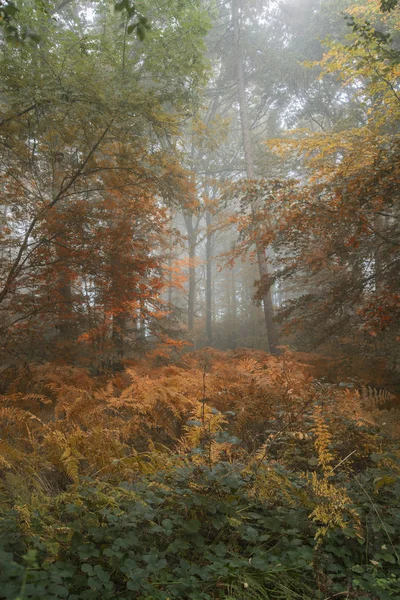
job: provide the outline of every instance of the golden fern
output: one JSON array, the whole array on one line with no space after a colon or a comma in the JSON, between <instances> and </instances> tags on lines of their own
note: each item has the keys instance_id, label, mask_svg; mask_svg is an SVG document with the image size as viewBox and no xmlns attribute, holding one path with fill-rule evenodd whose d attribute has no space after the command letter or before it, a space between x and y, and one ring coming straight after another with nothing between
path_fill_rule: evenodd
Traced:
<instances>
[{"instance_id":1,"label":"golden fern","mask_svg":"<svg viewBox=\"0 0 400 600\"><path fill-rule=\"evenodd\" d=\"M19 449L14 445L3 439L0 439L0 464L3 469L12 469L19 464L24 462L26 456L24 451Z\"/></svg>"},{"instance_id":2,"label":"golden fern","mask_svg":"<svg viewBox=\"0 0 400 600\"><path fill-rule=\"evenodd\" d=\"M238 364L238 370L244 373L247 373L253 375L260 375L263 371L263 367L258 361L253 358L248 357L240 360Z\"/></svg>"},{"instance_id":3,"label":"golden fern","mask_svg":"<svg viewBox=\"0 0 400 600\"><path fill-rule=\"evenodd\" d=\"M315 436L315 440L314 444L318 454L318 461L323 470L324 473L329 473L332 468L333 455L329 449L329 447L332 441L332 436L324 418L321 407L317 407L313 415L314 426L313 426L312 430Z\"/></svg>"},{"instance_id":4,"label":"golden fern","mask_svg":"<svg viewBox=\"0 0 400 600\"><path fill-rule=\"evenodd\" d=\"M230 445L225 442L216 442L215 437L218 432L222 431L227 421L222 413L204 403L198 404L191 414L189 422L184 428L184 433L179 445L181 451L188 452L196 448L202 447L203 452L194 456L194 462L201 464L207 463L210 467L223 456L226 458L230 451Z\"/></svg>"},{"instance_id":5,"label":"golden fern","mask_svg":"<svg viewBox=\"0 0 400 600\"><path fill-rule=\"evenodd\" d=\"M30 412L29 411L14 407L2 407L0 410L0 421L3 426L12 423L14 426L19 424L26 425L30 421L37 421L41 423L43 422L40 419Z\"/></svg>"},{"instance_id":6,"label":"golden fern","mask_svg":"<svg viewBox=\"0 0 400 600\"><path fill-rule=\"evenodd\" d=\"M319 524L315 537L321 541L324 536L332 529L339 528L343 530L349 528L349 524L352 525L359 536L361 532L361 524L357 511L351 507L351 501L343 488L336 486L325 476L321 478L314 472L309 479L311 486L313 499L316 505L309 517Z\"/></svg>"}]
</instances>

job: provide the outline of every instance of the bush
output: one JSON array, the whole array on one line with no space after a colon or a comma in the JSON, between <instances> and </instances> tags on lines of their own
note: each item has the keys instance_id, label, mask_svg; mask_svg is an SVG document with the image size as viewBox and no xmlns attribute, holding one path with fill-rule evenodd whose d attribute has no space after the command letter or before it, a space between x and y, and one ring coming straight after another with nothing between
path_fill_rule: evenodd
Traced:
<instances>
[{"instance_id":1,"label":"bush","mask_svg":"<svg viewBox=\"0 0 400 600\"><path fill-rule=\"evenodd\" d=\"M239 357L233 367L223 363L219 352L212 366L195 354L179 367L161 368L154 387L151 378L131 373L124 389L111 382L104 387L94 381L84 394L85 375L76 371L68 384L59 371L55 376L59 384L43 379L49 368L38 368L42 379L25 394L19 388L3 397L2 434L3 471L0 490L0 598L7 600L181 599L292 600L323 600L344 595L361 600L390 600L399 596L400 568L400 453L396 441L377 429L372 417L367 414L357 393L311 383L287 355L282 359ZM47 422L39 409L41 401L47 407L47 397L53 404ZM13 439L13 428L22 434Z\"/></svg>"}]
</instances>

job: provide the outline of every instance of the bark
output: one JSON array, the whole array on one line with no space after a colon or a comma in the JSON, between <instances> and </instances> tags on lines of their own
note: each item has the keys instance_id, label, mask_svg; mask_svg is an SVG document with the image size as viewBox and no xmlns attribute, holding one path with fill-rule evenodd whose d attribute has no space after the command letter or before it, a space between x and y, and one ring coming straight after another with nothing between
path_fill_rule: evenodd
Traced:
<instances>
[{"instance_id":1,"label":"bark","mask_svg":"<svg viewBox=\"0 0 400 600\"><path fill-rule=\"evenodd\" d=\"M276 356L279 353L278 348L278 343L277 329L274 320L270 278L268 267L268 262L263 248L257 248L257 259L260 276L260 284L263 291L262 296L262 300L264 316L267 332L269 351Z\"/></svg>"},{"instance_id":2,"label":"bark","mask_svg":"<svg viewBox=\"0 0 400 600\"><path fill-rule=\"evenodd\" d=\"M207 343L210 347L212 344L213 333L212 330L212 235L210 231L211 223L211 215L208 210L206 213L206 225L207 229L206 246L206 329Z\"/></svg>"},{"instance_id":3,"label":"bark","mask_svg":"<svg viewBox=\"0 0 400 600\"><path fill-rule=\"evenodd\" d=\"M237 345L237 298L236 291L235 270L234 266L231 271L231 275L230 282L231 286L232 306L232 320L231 341L231 346L234 350Z\"/></svg>"},{"instance_id":4,"label":"bark","mask_svg":"<svg viewBox=\"0 0 400 600\"><path fill-rule=\"evenodd\" d=\"M69 265L71 253L67 246L63 246L68 242L62 237L57 244L56 249L56 254L59 266L57 285L58 303L57 327L61 341L72 341L74 334L73 302L72 297L72 286L71 277L69 271Z\"/></svg>"},{"instance_id":5,"label":"bark","mask_svg":"<svg viewBox=\"0 0 400 600\"><path fill-rule=\"evenodd\" d=\"M377 235L377 245L374 251L374 272L375 288L377 292L382 292L384 288L385 278L383 273L384 263L383 253L384 241L381 236L384 236L385 229L386 227L387 217L380 215L376 215L374 222L374 228Z\"/></svg>"},{"instance_id":6,"label":"bark","mask_svg":"<svg viewBox=\"0 0 400 600\"><path fill-rule=\"evenodd\" d=\"M187 231L188 239L189 269L189 277L188 282L189 286L188 293L188 330L189 334L193 334L194 330L195 314L196 284L196 272L195 263L196 253L197 233L197 229L193 224L193 214L192 213L184 215L184 219Z\"/></svg>"},{"instance_id":7,"label":"bark","mask_svg":"<svg viewBox=\"0 0 400 600\"><path fill-rule=\"evenodd\" d=\"M173 285L172 276L172 253L171 253L168 258L168 284L167 301L169 309L173 308L172 307L173 297L173 292L172 283Z\"/></svg>"},{"instance_id":8,"label":"bark","mask_svg":"<svg viewBox=\"0 0 400 600\"><path fill-rule=\"evenodd\" d=\"M115 363L119 364L121 359L123 359L125 354L125 348L126 326L126 314L123 313L119 314L113 315L112 332L111 336L116 355L116 359Z\"/></svg>"},{"instance_id":9,"label":"bark","mask_svg":"<svg viewBox=\"0 0 400 600\"><path fill-rule=\"evenodd\" d=\"M247 104L243 64L240 45L239 10L241 0L232 0L232 16L236 70L237 87L243 145L245 158L247 176L250 180L255 178L254 164L250 134L250 128L247 108ZM269 351L273 354L278 354L278 341L276 325L273 319L273 309L270 278L265 248L258 244L256 248L257 259L260 277L260 284L262 292L262 301L267 334ZM253 217L255 213L253 205L251 208ZM253 227L257 226L254 218L253 223Z\"/></svg>"},{"instance_id":10,"label":"bark","mask_svg":"<svg viewBox=\"0 0 400 600\"><path fill-rule=\"evenodd\" d=\"M10 267L6 280L0 292L0 304L6 299L14 285L25 263L36 250L41 247L43 241L39 240L37 244L32 249L28 251L29 243L32 235L36 227L46 215L47 212L57 206L64 197L68 191L74 184L85 172L86 167L92 157L106 136L111 126L111 123L105 129L90 150L85 158L73 174L63 182L58 192L54 195L52 200L47 204L33 217L24 234L18 252Z\"/></svg>"},{"instance_id":11,"label":"bark","mask_svg":"<svg viewBox=\"0 0 400 600\"><path fill-rule=\"evenodd\" d=\"M124 357L126 352L127 322L129 315L118 306L120 297L123 297L124 291L121 287L118 277L120 266L120 262L117 251L110 256L111 262L111 307L113 312L111 338L115 355L113 362L113 368L117 369L121 367L121 361Z\"/></svg>"},{"instance_id":12,"label":"bark","mask_svg":"<svg viewBox=\"0 0 400 600\"><path fill-rule=\"evenodd\" d=\"M71 263L71 251L69 247L68 233L61 224L62 228L56 238L55 252L58 264L57 279L57 327L61 342L65 342L72 341L74 334L73 304L72 293L72 280L70 271ZM65 171L61 160L55 160L53 167L53 180L52 197L56 197L62 186ZM59 216L59 222L63 225L64 219L64 206L61 201L55 208Z\"/></svg>"}]
</instances>

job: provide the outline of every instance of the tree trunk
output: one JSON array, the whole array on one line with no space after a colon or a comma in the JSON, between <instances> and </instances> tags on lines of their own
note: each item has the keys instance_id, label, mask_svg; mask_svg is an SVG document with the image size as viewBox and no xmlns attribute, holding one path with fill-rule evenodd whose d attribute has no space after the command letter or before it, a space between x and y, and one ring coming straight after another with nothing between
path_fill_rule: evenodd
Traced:
<instances>
[{"instance_id":1,"label":"tree trunk","mask_svg":"<svg viewBox=\"0 0 400 600\"><path fill-rule=\"evenodd\" d=\"M232 306L232 320L231 341L231 345L232 349L235 349L237 345L237 299L236 290L235 269L234 265L231 270L231 275L230 282L231 286Z\"/></svg>"},{"instance_id":2,"label":"tree trunk","mask_svg":"<svg viewBox=\"0 0 400 600\"><path fill-rule=\"evenodd\" d=\"M380 215L376 215L374 222L374 226L376 233L377 240L377 244L374 250L374 258L373 265L374 263L375 286L376 292L382 292L384 288L384 281L385 279L383 275L384 262L382 249L384 244L382 239L380 236L384 235L387 219L387 217Z\"/></svg>"},{"instance_id":3,"label":"tree trunk","mask_svg":"<svg viewBox=\"0 0 400 600\"><path fill-rule=\"evenodd\" d=\"M212 344L212 274L212 235L210 231L211 223L211 215L208 210L206 213L206 225L207 229L206 246L206 331L207 343L210 347Z\"/></svg>"},{"instance_id":4,"label":"tree trunk","mask_svg":"<svg viewBox=\"0 0 400 600\"><path fill-rule=\"evenodd\" d=\"M250 180L255 178L254 166L249 124L243 66L240 44L239 15L239 7L241 0L232 0L232 21L233 25L236 74L238 97L242 135L243 146L244 150L247 176ZM260 278L260 284L262 292L262 299L268 342L269 351L273 354L278 354L278 341L276 325L273 319L273 306L272 302L270 277L268 267L268 262L264 247L256 242L256 252ZM257 224L254 217L253 222L253 227L256 228ZM251 206L252 215L255 217L254 207Z\"/></svg>"},{"instance_id":5,"label":"tree trunk","mask_svg":"<svg viewBox=\"0 0 400 600\"><path fill-rule=\"evenodd\" d=\"M56 237L55 246L55 253L59 266L57 272L57 320L57 327L59 334L60 341L63 343L72 342L74 335L73 303L72 294L72 285L70 269L71 257L71 251L69 247L68 232L66 232L63 226L64 220L64 211L63 204L61 203L56 206L56 210L59 216L60 230ZM56 154L53 166L53 177L52 194L53 198L57 196L61 188L65 170L62 164L63 160L62 154ZM65 347L63 351L68 359L69 350Z\"/></svg>"},{"instance_id":6,"label":"tree trunk","mask_svg":"<svg viewBox=\"0 0 400 600\"><path fill-rule=\"evenodd\" d=\"M122 367L122 360L125 354L125 346L127 319L127 313L120 308L119 301L123 293L119 279L119 275L121 267L119 253L116 247L111 254L110 258L111 274L111 289L110 289L112 317L112 325L111 338L113 346L113 353L112 366L114 370L120 370Z\"/></svg>"},{"instance_id":7,"label":"tree trunk","mask_svg":"<svg viewBox=\"0 0 400 600\"><path fill-rule=\"evenodd\" d=\"M57 281L58 305L58 322L57 326L59 331L59 336L62 342L72 340L74 327L72 294L71 283L71 279L69 271L70 253L69 249L63 245L68 242L62 237L58 239L56 250L56 255L59 262L59 267Z\"/></svg>"},{"instance_id":8,"label":"tree trunk","mask_svg":"<svg viewBox=\"0 0 400 600\"><path fill-rule=\"evenodd\" d=\"M173 290L172 283L173 285L172 276L172 250L168 258L168 286L167 301L169 310L173 309L172 308L173 294Z\"/></svg>"},{"instance_id":9,"label":"tree trunk","mask_svg":"<svg viewBox=\"0 0 400 600\"><path fill-rule=\"evenodd\" d=\"M184 219L187 231L188 237L189 270L189 278L188 282L189 286L188 293L188 332L191 336L194 332L195 314L196 283L196 272L195 263L196 253L197 233L196 229L193 225L193 214L192 213L184 215Z\"/></svg>"}]
</instances>

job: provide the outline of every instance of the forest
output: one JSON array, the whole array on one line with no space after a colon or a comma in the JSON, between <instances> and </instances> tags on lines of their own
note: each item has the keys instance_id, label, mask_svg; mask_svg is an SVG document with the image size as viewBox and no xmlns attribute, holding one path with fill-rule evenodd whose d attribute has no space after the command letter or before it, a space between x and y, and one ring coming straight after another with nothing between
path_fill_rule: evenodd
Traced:
<instances>
[{"instance_id":1,"label":"forest","mask_svg":"<svg viewBox=\"0 0 400 600\"><path fill-rule=\"evenodd\" d=\"M400 600L400 8L398 0L0 0L0 600Z\"/></svg>"}]
</instances>

